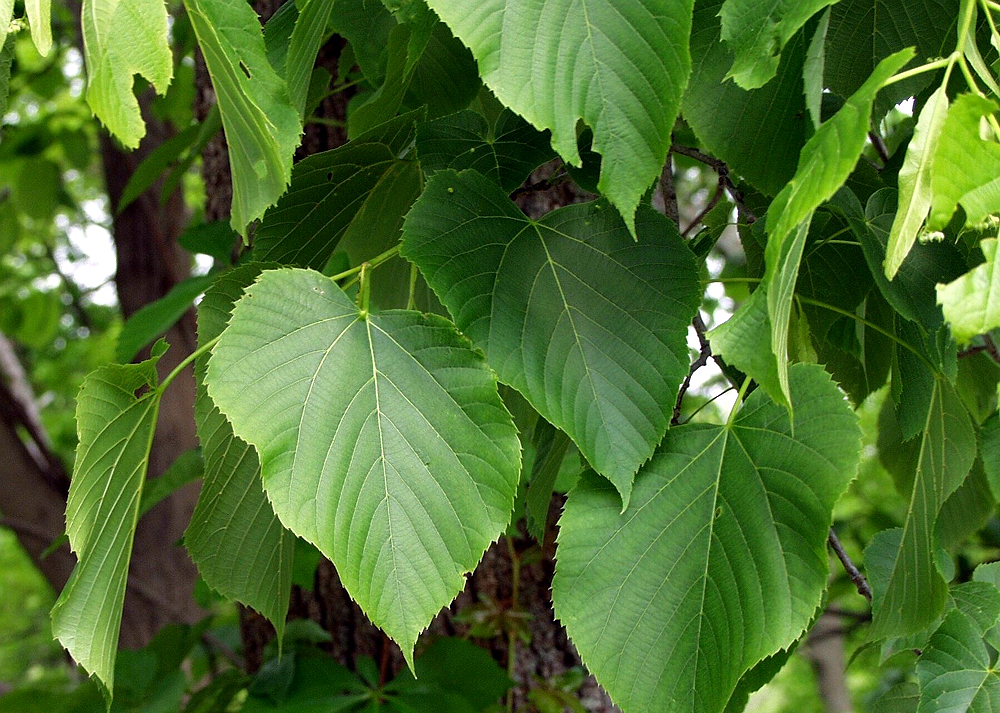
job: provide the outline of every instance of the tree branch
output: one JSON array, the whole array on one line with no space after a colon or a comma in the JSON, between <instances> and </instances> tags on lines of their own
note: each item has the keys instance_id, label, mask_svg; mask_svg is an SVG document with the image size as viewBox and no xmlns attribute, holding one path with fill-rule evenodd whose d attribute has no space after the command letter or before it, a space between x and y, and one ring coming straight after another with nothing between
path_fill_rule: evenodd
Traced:
<instances>
[{"instance_id":1,"label":"tree branch","mask_svg":"<svg viewBox=\"0 0 1000 713\"><path fill-rule=\"evenodd\" d=\"M693 376L696 371L707 364L708 360L712 355L710 344L705 336L705 325L699 312L691 322L697 334L700 345L699 356L691 365L687 374L680 388L676 399L670 424L673 426L678 424L680 419L682 401L689 388Z\"/></svg>"},{"instance_id":2,"label":"tree branch","mask_svg":"<svg viewBox=\"0 0 1000 713\"><path fill-rule=\"evenodd\" d=\"M709 166L718 173L720 181L725 187L729 195L740 210L746 217L748 224L756 221L757 217L744 201L744 195L733 183L726 163L694 148L674 144L671 148L671 152L686 156Z\"/></svg>"},{"instance_id":3,"label":"tree branch","mask_svg":"<svg viewBox=\"0 0 1000 713\"><path fill-rule=\"evenodd\" d=\"M851 580L856 587L858 592L870 602L872 601L872 591L866 578L854 564L844 549L842 544L833 529L831 527L828 537L828 542L840 561Z\"/></svg>"},{"instance_id":4,"label":"tree branch","mask_svg":"<svg viewBox=\"0 0 1000 713\"><path fill-rule=\"evenodd\" d=\"M661 174L659 186L664 205L664 213L678 228L680 227L679 210L676 191L674 184L673 173L673 165L672 156L668 153L665 165Z\"/></svg>"}]
</instances>

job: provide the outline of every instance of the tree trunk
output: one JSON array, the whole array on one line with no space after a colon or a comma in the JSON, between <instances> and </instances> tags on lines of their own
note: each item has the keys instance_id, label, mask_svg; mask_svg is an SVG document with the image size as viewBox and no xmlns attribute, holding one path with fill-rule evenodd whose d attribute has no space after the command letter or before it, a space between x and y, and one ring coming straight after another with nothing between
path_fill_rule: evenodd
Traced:
<instances>
[{"instance_id":1,"label":"tree trunk","mask_svg":"<svg viewBox=\"0 0 1000 713\"><path fill-rule=\"evenodd\" d=\"M540 561L520 567L519 606L529 614L530 643L517 642L514 660L515 704L519 708L525 705L528 689L538 685L534 678L547 679L581 663L562 626L554 620L550 590L554 563L552 556L554 528ZM317 569L313 590L293 589L289 618L311 618L332 634L331 655L350 668L358 655L367 655L379 662L385 675L392 675L405 665L398 648L368 621L341 585L333 565L324 558ZM502 539L488 550L477 570L469 576L466 590L428 627L431 635L466 635L469 627L454 620L454 615L470 605L489 599L510 610L512 595L512 566L507 542ZM230 175L224 137L219 136L209 144L203 156L203 175L207 189L206 219L212 220L228 219L231 198ZM267 621L249 609L241 608L241 626L245 658L252 671L261 664L264 644L274 635ZM570 184L561 184L547 191L522 195L518 201L524 211L536 216L554 208L585 198ZM306 127L304 141L297 158L341 145L346 139L342 128L311 124ZM214 101L209 77L200 55L196 65L196 115L204 117ZM592 678L588 677L579 693L589 711L607 713L617 710ZM337 61L345 41L335 36L320 53L317 64L329 70L336 82ZM321 116L343 121L350 90L326 98L319 112ZM505 637L476 642L486 647L503 667L508 666L508 644ZM272 0L258 0L254 4L263 21L281 4ZM538 170L529 181L537 181L553 173L554 163ZM515 551L522 552L534 543L528 537L515 539Z\"/></svg>"}]
</instances>

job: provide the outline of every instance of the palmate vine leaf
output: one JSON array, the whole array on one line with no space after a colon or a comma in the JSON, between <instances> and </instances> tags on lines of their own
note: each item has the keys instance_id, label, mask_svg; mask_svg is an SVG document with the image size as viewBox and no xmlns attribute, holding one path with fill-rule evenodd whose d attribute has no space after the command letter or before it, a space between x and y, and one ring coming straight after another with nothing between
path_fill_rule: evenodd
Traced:
<instances>
[{"instance_id":1,"label":"palmate vine leaf","mask_svg":"<svg viewBox=\"0 0 1000 713\"><path fill-rule=\"evenodd\" d=\"M40 55L45 56L51 51L52 43L51 20L51 0L25 0L25 9L33 42Z\"/></svg>"},{"instance_id":2,"label":"palmate vine leaf","mask_svg":"<svg viewBox=\"0 0 1000 713\"><path fill-rule=\"evenodd\" d=\"M465 111L433 121L417 124L416 150L421 166L428 176L442 169L473 169L493 180L506 192L514 191L533 170L554 156L547 132L539 132L508 109L504 109L492 127L479 112Z\"/></svg>"},{"instance_id":3,"label":"palmate vine leaf","mask_svg":"<svg viewBox=\"0 0 1000 713\"><path fill-rule=\"evenodd\" d=\"M981 221L989 214L1000 210L1000 144L995 140L984 140L980 132L982 118L997 111L997 104L992 100L971 94L963 94L957 98L948 111L934 157L931 182L933 196L927 226L933 230L942 230L948 223L958 205L964 207L967 226Z\"/></svg>"},{"instance_id":4,"label":"palmate vine leaf","mask_svg":"<svg viewBox=\"0 0 1000 713\"><path fill-rule=\"evenodd\" d=\"M195 408L195 418L205 464L205 474L201 492L184 537L184 542L203 579L213 589L252 608L270 620L281 640L290 594L295 536L281 525L264 493L258 456L252 445L234 435L231 424L214 404L205 387L207 354L196 361L197 390ZM221 334L227 324L233 304L264 268L278 267L274 264L248 263L219 276L198 307L199 342L203 344Z\"/></svg>"},{"instance_id":5,"label":"palmate vine leaf","mask_svg":"<svg viewBox=\"0 0 1000 713\"><path fill-rule=\"evenodd\" d=\"M895 555L881 603L874 607L871 634L873 639L917 631L929 625L941 612L947 598L948 586L934 559L936 544L935 525L944 502L963 482L971 469L976 453L976 436L965 407L951 385L942 378L935 378L921 438L916 472L900 545Z\"/></svg>"},{"instance_id":6,"label":"palmate vine leaf","mask_svg":"<svg viewBox=\"0 0 1000 713\"><path fill-rule=\"evenodd\" d=\"M857 464L860 433L856 417L840 391L817 365L797 365L791 370L794 428L788 411L759 392L752 393L730 425L691 424L669 430L654 456L637 475L630 507L622 513L612 488L593 474L585 475L569 496L561 521L553 590L554 608L588 667L625 713L648 711L718 712L724 710L741 676L760 661L795 642L813 618L829 573L826 543L833 506L852 478Z\"/></svg>"},{"instance_id":7,"label":"palmate vine leaf","mask_svg":"<svg viewBox=\"0 0 1000 713\"><path fill-rule=\"evenodd\" d=\"M693 0L618 2L614 0L548 0L430 0L428 4L473 53L484 82L502 102L537 128L552 130L552 147L571 165L580 166L576 128L579 119L594 130L593 148L603 156L599 189L621 213L630 231L640 198L659 175L670 144L670 138L690 69L689 40Z\"/></svg>"},{"instance_id":8,"label":"palmate vine leaf","mask_svg":"<svg viewBox=\"0 0 1000 713\"><path fill-rule=\"evenodd\" d=\"M804 42L800 36L791 40L782 55L775 79L759 89L748 92L724 78L732 63L732 53L727 45L720 41L720 22L718 15L722 0L696 3L691 37L692 73L682 104L683 115L704 147L767 196L777 194L793 175L800 151L806 140L804 114L803 77ZM754 125L755 131L745 131L747 125ZM721 106L727 107L727 111L718 111Z\"/></svg>"},{"instance_id":9,"label":"palmate vine leaf","mask_svg":"<svg viewBox=\"0 0 1000 713\"><path fill-rule=\"evenodd\" d=\"M211 77L229 147L233 193L230 225L246 239L248 225L255 220L284 193L290 178L293 153L299 142L302 127L297 110L291 102L285 81L276 74L266 58L264 41L258 17L249 4L224 0L185 0L185 6Z\"/></svg>"},{"instance_id":10,"label":"palmate vine leaf","mask_svg":"<svg viewBox=\"0 0 1000 713\"><path fill-rule=\"evenodd\" d=\"M138 364L103 366L87 376L77 398L77 424L79 440L66 510L67 533L72 550L79 560L52 610L52 631L76 661L98 681L107 699L114 686L115 661L130 558L161 393L153 389L136 399L136 390L157 385L156 365L166 348L163 341L154 346L151 359Z\"/></svg>"},{"instance_id":11,"label":"palmate vine leaf","mask_svg":"<svg viewBox=\"0 0 1000 713\"><path fill-rule=\"evenodd\" d=\"M946 88L942 86L929 97L920 113L901 168L898 175L899 187L898 207L890 231L885 264L885 276L891 280L899 269L913 245L931 207L931 171L938 142L942 132L949 105Z\"/></svg>"},{"instance_id":12,"label":"palmate vine leaf","mask_svg":"<svg viewBox=\"0 0 1000 713\"><path fill-rule=\"evenodd\" d=\"M138 102L133 93L134 74L142 75L161 95L165 94L173 74L173 58L168 42L167 10L163 0L82 0L81 23L88 84L86 97L91 109L101 122L128 148L136 148L146 131Z\"/></svg>"},{"instance_id":13,"label":"palmate vine leaf","mask_svg":"<svg viewBox=\"0 0 1000 713\"><path fill-rule=\"evenodd\" d=\"M1000 707L1000 675L994 670L989 650L982 638L984 632L962 611L956 610L951 612L933 635L916 665L920 694L917 713L938 713L942 711L960 711L964 713L991 713Z\"/></svg>"},{"instance_id":14,"label":"palmate vine leaf","mask_svg":"<svg viewBox=\"0 0 1000 713\"><path fill-rule=\"evenodd\" d=\"M976 335L984 334L1000 326L1000 267L997 260L998 239L985 239L979 244L986 260L953 282L937 285L937 297L955 340L962 345Z\"/></svg>"},{"instance_id":15,"label":"palmate vine leaf","mask_svg":"<svg viewBox=\"0 0 1000 713\"><path fill-rule=\"evenodd\" d=\"M229 324L210 360L206 379L210 396L231 421L235 433L255 446L260 456L265 490L282 524L320 549L335 565L343 585L370 619L398 643L409 661L417 635L463 588L465 578L510 519L520 466L520 450L515 428L497 393L496 380L485 363L448 321L436 316L401 310L363 315L338 287L320 273L299 269L266 270L237 303Z\"/></svg>"},{"instance_id":16,"label":"palmate vine leaf","mask_svg":"<svg viewBox=\"0 0 1000 713\"><path fill-rule=\"evenodd\" d=\"M412 159L398 158L414 137L414 122L423 116L418 110L400 116L341 147L309 156L295 165L289 189L272 209L268 210L255 235L254 254L256 259L319 269L323 268L346 233L357 233L369 242L396 242L404 215L420 191L420 168Z\"/></svg>"},{"instance_id":17,"label":"palmate vine leaf","mask_svg":"<svg viewBox=\"0 0 1000 713\"><path fill-rule=\"evenodd\" d=\"M416 264L460 328L482 350L501 381L518 389L541 415L572 438L593 468L613 482L627 505L633 477L640 464L650 456L667 428L678 388L688 369L687 329L702 294L693 256L670 221L647 207L637 213L635 240L618 214L602 201L566 207L552 212L535 222L527 218L495 183L473 170L436 172L405 219L402 255Z\"/></svg>"},{"instance_id":18,"label":"palmate vine leaf","mask_svg":"<svg viewBox=\"0 0 1000 713\"><path fill-rule=\"evenodd\" d=\"M816 13L838 0L726 0L720 10L722 39L728 43L734 53L733 63L727 75L744 89L755 89L764 85L775 76L779 63L781 50L797 31Z\"/></svg>"}]
</instances>

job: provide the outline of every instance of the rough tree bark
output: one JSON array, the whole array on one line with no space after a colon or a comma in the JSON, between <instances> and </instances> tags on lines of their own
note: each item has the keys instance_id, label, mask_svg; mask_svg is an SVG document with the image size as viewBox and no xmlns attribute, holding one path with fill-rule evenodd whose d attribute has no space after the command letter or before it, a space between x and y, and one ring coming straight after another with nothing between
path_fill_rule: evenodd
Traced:
<instances>
[{"instance_id":1,"label":"rough tree bark","mask_svg":"<svg viewBox=\"0 0 1000 713\"><path fill-rule=\"evenodd\" d=\"M289 616L314 619L330 632L334 640L328 649L342 663L351 667L357 655L368 655L380 662L384 673L390 676L405 665L397 647L371 625L340 584L333 565L324 558L318 567L312 592L294 588ZM516 682L515 703L519 708L525 704L527 692L536 677L547 679L580 664L580 659L552 614L550 589L554 563L552 559L554 534L552 528L541 561L520 568L520 604L530 615L531 642L516 644L514 676ZM430 625L430 634L465 635L469 626L454 622L454 614L486 597L509 609L512 595L511 560L505 540L493 544L455 602ZM203 156L203 175L207 189L206 219L217 220L228 218L231 195L229 167L224 138L220 134L209 144ZM244 608L240 614L245 656L249 668L259 667L264 644L273 636L273 631L263 618ZM522 195L518 202L527 213L537 216L553 208L585 198L566 182L546 191ZM341 145L346 139L342 128L310 123L297 158ZM592 678L588 678L579 693L588 709L597 713L610 713L617 710ZM210 80L200 56L197 65L196 115L204 117L214 101ZM344 91L325 100L318 114L326 118L343 120L350 91ZM328 69L336 82L337 62L344 41L335 36L321 52L317 64ZM507 640L502 636L488 641L480 641L505 668L508 662ZM280 0L257 0L254 5L264 22L280 4ZM554 163L540 169L528 180L529 184L549 176L556 167ZM526 550L534 542L525 536L514 541L516 551ZM553 508L552 525L559 508Z\"/></svg>"}]
</instances>

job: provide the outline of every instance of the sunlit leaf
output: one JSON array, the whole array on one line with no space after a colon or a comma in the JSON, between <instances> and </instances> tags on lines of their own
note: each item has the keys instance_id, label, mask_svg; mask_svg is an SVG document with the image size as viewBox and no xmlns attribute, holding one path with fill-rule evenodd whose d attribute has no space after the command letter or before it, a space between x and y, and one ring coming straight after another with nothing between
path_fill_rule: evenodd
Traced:
<instances>
[{"instance_id":1,"label":"sunlit leaf","mask_svg":"<svg viewBox=\"0 0 1000 713\"><path fill-rule=\"evenodd\" d=\"M51 18L51 0L25 0L25 9L29 24L32 39L37 50L42 56L46 56L51 51L52 43Z\"/></svg>"},{"instance_id":2,"label":"sunlit leaf","mask_svg":"<svg viewBox=\"0 0 1000 713\"><path fill-rule=\"evenodd\" d=\"M997 259L998 240L994 238L981 241L980 246L986 260L955 281L937 286L937 297L956 341L960 344L966 343L974 336L984 334L1000 326L1000 266Z\"/></svg>"},{"instance_id":3,"label":"sunlit leaf","mask_svg":"<svg viewBox=\"0 0 1000 713\"><path fill-rule=\"evenodd\" d=\"M442 171L433 176L405 220L403 255L416 263L460 328L484 353L501 380L519 390L540 414L571 437L594 468L613 482L627 505L634 472L650 456L668 426L677 390L688 369L686 333L701 293L692 256L672 223L650 209L639 210L634 240L618 214L601 201L562 208L534 222L526 217L496 184L473 170L460 172Z\"/></svg>"},{"instance_id":4,"label":"sunlit leaf","mask_svg":"<svg viewBox=\"0 0 1000 713\"><path fill-rule=\"evenodd\" d=\"M464 587L464 577L509 522L519 471L519 447L514 426L497 393L495 379L483 360L444 318L408 311L362 314L335 284L313 270L266 270L235 306L232 318L210 361L206 379L210 396L232 422L235 433L255 446L260 454L265 489L281 523L316 546L334 562L343 585L372 621L398 642L409 659L418 634Z\"/></svg>"},{"instance_id":5,"label":"sunlit leaf","mask_svg":"<svg viewBox=\"0 0 1000 713\"><path fill-rule=\"evenodd\" d=\"M688 45L693 1L683 0L668 3L647 0L622 4L613 0L595 0L581 5L571 0L554 0L541 4L533 0L431 0L428 4L472 51L479 65L480 75L499 100L538 128L552 130L552 146L569 164L580 165L576 129L579 119L594 130L594 149L603 156L599 188L623 216L631 231L639 199L660 174L670 143L670 136L690 70Z\"/></svg>"},{"instance_id":6,"label":"sunlit leaf","mask_svg":"<svg viewBox=\"0 0 1000 713\"><path fill-rule=\"evenodd\" d=\"M800 365L791 370L794 417L759 391L751 395L730 425L691 424L669 430L658 450L637 476L630 506L622 513L615 492L606 482L589 473L570 494L560 525L553 595L555 610L589 669L625 713L644 711L723 711L741 676L758 662L795 642L813 618L829 573L826 543L833 506L852 478L857 462L860 433L855 416L841 393L819 367Z\"/></svg>"}]
</instances>

